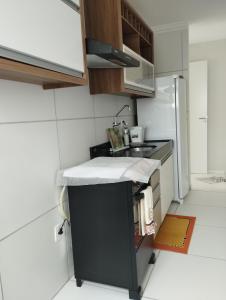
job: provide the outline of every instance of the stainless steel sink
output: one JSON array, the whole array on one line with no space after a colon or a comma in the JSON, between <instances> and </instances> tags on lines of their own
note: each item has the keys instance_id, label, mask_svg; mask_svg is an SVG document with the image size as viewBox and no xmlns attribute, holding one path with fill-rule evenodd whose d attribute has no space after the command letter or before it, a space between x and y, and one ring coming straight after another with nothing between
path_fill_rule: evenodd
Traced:
<instances>
[{"instance_id":1,"label":"stainless steel sink","mask_svg":"<svg viewBox=\"0 0 226 300\"><path fill-rule=\"evenodd\" d=\"M135 148L130 148L130 151L135 152L149 152L153 151L154 147L133 147Z\"/></svg>"}]
</instances>

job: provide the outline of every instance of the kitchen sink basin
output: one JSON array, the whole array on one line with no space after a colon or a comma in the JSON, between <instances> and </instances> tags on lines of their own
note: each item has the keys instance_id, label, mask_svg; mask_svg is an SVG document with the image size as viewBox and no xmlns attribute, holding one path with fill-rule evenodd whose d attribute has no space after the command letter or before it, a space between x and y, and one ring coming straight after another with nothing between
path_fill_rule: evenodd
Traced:
<instances>
[{"instance_id":1,"label":"kitchen sink basin","mask_svg":"<svg viewBox=\"0 0 226 300\"><path fill-rule=\"evenodd\" d=\"M142 153L147 152L153 151L154 147L135 147L133 148L134 147L130 148L130 151L133 152L144 152Z\"/></svg>"},{"instance_id":2,"label":"kitchen sink basin","mask_svg":"<svg viewBox=\"0 0 226 300\"><path fill-rule=\"evenodd\" d=\"M135 145L130 145L130 149L139 149L138 152L140 149L144 150L142 149L147 149L151 150L157 148L157 146L155 145L151 145L145 144L147 145L143 144L141 145L137 145L133 144Z\"/></svg>"}]
</instances>

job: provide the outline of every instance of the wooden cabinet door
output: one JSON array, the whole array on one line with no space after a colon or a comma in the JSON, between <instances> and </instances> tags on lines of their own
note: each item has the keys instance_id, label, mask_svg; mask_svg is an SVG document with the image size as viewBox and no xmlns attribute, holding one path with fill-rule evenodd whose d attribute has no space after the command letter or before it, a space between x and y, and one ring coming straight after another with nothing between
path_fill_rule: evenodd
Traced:
<instances>
[{"instance_id":1,"label":"wooden cabinet door","mask_svg":"<svg viewBox=\"0 0 226 300\"><path fill-rule=\"evenodd\" d=\"M22 0L18 1L10 0L0 0L1 5L0 16L0 55L9 58L54 70L73 75L84 72L83 49L82 38L80 14L62 0Z\"/></svg>"},{"instance_id":2,"label":"wooden cabinet door","mask_svg":"<svg viewBox=\"0 0 226 300\"><path fill-rule=\"evenodd\" d=\"M173 162L173 158L171 155L162 166L160 172L160 178L161 198L161 209L162 221L163 221L172 201L174 197L174 179Z\"/></svg>"}]
</instances>

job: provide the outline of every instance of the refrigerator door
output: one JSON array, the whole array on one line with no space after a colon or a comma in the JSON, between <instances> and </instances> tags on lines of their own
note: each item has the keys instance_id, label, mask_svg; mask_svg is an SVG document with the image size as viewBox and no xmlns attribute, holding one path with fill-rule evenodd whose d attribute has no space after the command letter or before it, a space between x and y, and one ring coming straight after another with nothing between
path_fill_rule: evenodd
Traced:
<instances>
[{"instance_id":1,"label":"refrigerator door","mask_svg":"<svg viewBox=\"0 0 226 300\"><path fill-rule=\"evenodd\" d=\"M187 116L186 93L186 82L182 79L178 78L175 79L176 91L176 120L177 126L176 125L177 142L178 170L179 196L182 200L187 194L189 190L189 173L188 150L188 121Z\"/></svg>"},{"instance_id":2,"label":"refrigerator door","mask_svg":"<svg viewBox=\"0 0 226 300\"><path fill-rule=\"evenodd\" d=\"M143 126L145 129L145 140L172 139L174 142L174 151L173 155L174 159L174 169L175 191L175 200L181 200L188 193L189 187L188 153L187 117L186 100L186 81L178 77L170 76L156 79L156 97L153 99L141 99L137 100L137 108L138 122L139 126Z\"/></svg>"},{"instance_id":3,"label":"refrigerator door","mask_svg":"<svg viewBox=\"0 0 226 300\"><path fill-rule=\"evenodd\" d=\"M170 77L156 78L156 97L153 99L141 99L137 100L137 105L138 125L145 128L145 140L164 139L171 139L175 140L176 136L176 131L175 108L175 80L171 75Z\"/></svg>"},{"instance_id":4,"label":"refrigerator door","mask_svg":"<svg viewBox=\"0 0 226 300\"><path fill-rule=\"evenodd\" d=\"M175 100L176 96L175 93L176 89L175 84L176 82L174 76L167 76L169 77L156 78L156 97L153 99L137 99L137 108L138 122L139 126L143 126L145 129L145 140L173 139L174 143L173 159L174 163L174 190L175 192L174 199L180 201L179 190L178 168L177 145L176 122L176 115L175 108L176 110Z\"/></svg>"}]
</instances>

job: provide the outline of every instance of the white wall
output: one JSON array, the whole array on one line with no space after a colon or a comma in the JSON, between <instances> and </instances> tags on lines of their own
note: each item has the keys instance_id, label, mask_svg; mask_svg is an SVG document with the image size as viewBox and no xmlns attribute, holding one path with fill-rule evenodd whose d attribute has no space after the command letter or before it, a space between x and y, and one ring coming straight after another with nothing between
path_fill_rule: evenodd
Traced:
<instances>
[{"instance_id":1,"label":"white wall","mask_svg":"<svg viewBox=\"0 0 226 300\"><path fill-rule=\"evenodd\" d=\"M211 42L191 45L190 50L190 61L207 60L208 62L208 169L213 170L226 171L226 136L225 132L226 124L226 116L225 118L226 110L225 88L226 76L226 40L222 40Z\"/></svg>"},{"instance_id":2,"label":"white wall","mask_svg":"<svg viewBox=\"0 0 226 300\"><path fill-rule=\"evenodd\" d=\"M62 222L58 209L59 190L55 185L56 173L58 169L72 166L89 159L89 147L107 141L105 129L112 125L113 117L122 105L126 104L133 105L133 101L129 98L116 96L90 96L87 87L78 87L44 91L41 87L32 85L1 80L0 85L0 179L1 188L0 207L0 276L4 300L50 300L69 279L73 272L70 234L58 243L54 243L54 226ZM123 118L132 126L134 122L134 109L130 112L124 111ZM0 287L0 300L2 295Z\"/></svg>"}]
</instances>

